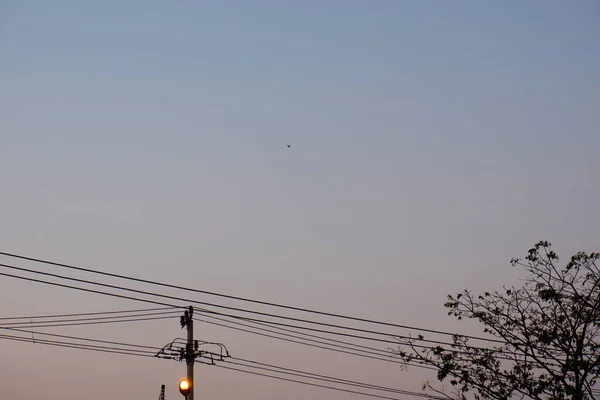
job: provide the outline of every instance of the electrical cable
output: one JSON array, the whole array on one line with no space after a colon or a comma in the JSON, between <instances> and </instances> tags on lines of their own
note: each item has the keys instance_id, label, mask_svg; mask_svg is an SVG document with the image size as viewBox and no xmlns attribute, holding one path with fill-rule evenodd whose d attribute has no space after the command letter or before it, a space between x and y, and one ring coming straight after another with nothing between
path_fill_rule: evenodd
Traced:
<instances>
[{"instance_id":1,"label":"electrical cable","mask_svg":"<svg viewBox=\"0 0 600 400\"><path fill-rule=\"evenodd\" d=\"M146 303L173 307L185 309L186 307L169 304L152 300L143 299L107 292L103 292L92 289L83 288L54 282L41 280L33 278L0 272L0 276L4 276L27 281L46 284L48 285L72 289L85 292L105 295L118 298L130 300L144 302ZM1 263L0 266L4 266Z\"/></svg>"},{"instance_id":2,"label":"electrical cable","mask_svg":"<svg viewBox=\"0 0 600 400\"><path fill-rule=\"evenodd\" d=\"M173 317L168 316L164 317L143 318L122 320L110 321L85 322L79 323L50 324L42 325L25 325L22 327L33 328L48 328L55 327L76 326L93 325L106 324L117 323L132 322L149 321L153 321L167 319L172 319Z\"/></svg>"},{"instance_id":3,"label":"electrical cable","mask_svg":"<svg viewBox=\"0 0 600 400\"><path fill-rule=\"evenodd\" d=\"M56 327L75 326L96 325L100 324L123 323L132 322L149 321L153 321L167 319L172 319L174 316L165 316L163 317L156 317L144 318L128 319L109 321L78 322L70 323L61 323L36 325L28 324L19 325L19 327L30 328L47 328ZM1 324L0 328L2 328Z\"/></svg>"},{"instance_id":4,"label":"electrical cable","mask_svg":"<svg viewBox=\"0 0 600 400\"><path fill-rule=\"evenodd\" d=\"M117 345L131 347L135 347L155 350L160 350L160 348L155 346L149 346L119 342L95 339L80 337L64 335L50 333L37 331L33 331L13 328L0 328L13 331L25 333L31 333L37 335L48 336L69 339L83 341L87 341L100 343Z\"/></svg>"},{"instance_id":5,"label":"electrical cable","mask_svg":"<svg viewBox=\"0 0 600 400\"><path fill-rule=\"evenodd\" d=\"M351 390L324 385L307 382L302 381L288 378L280 377L262 373L250 371L232 367L221 365L215 365L216 367L240 372L259 376L268 377L274 379L290 382L297 383L310 386L323 388L337 391L360 395L389 400L401 400L401 399L393 397L379 395L367 393Z\"/></svg>"},{"instance_id":6,"label":"electrical cable","mask_svg":"<svg viewBox=\"0 0 600 400\"><path fill-rule=\"evenodd\" d=\"M263 301L202 290L196 289L149 280L118 274L84 268L66 264L5 252L0 252L0 255L59 267L128 280L148 284L192 292L258 304L319 315L338 318L367 323L382 325L392 327L444 335L454 336L458 334L443 331L416 327L350 316L339 314L320 311ZM469 335L459 335L466 338L491 342L504 343L503 341L495 339Z\"/></svg>"},{"instance_id":7,"label":"electrical cable","mask_svg":"<svg viewBox=\"0 0 600 400\"><path fill-rule=\"evenodd\" d=\"M370 333L383 335L384 333L373 331L359 330L354 328L311 321L298 319L293 319L289 317L281 316L236 308L217 305L169 296L161 295L118 286L101 284L58 275L41 273L41 274L48 275L64 279L69 279L91 284L114 288L120 290L126 290L149 295L207 305L263 315L279 318L292 319L300 322L331 326L340 329L345 329L359 331L364 331ZM154 301L129 297L111 293L103 292L44 281L7 274L0 273L2 275L36 282L43 283L101 294L156 304L162 304ZM202 311L218 315L222 315L252 322L261 322L274 325L289 326L301 329L306 329L313 330L315 329L268 321L264 321L237 316L230 315L207 310L200 310ZM101 349L106 350L110 350L114 348L100 346L74 347L72 343L66 342L57 342L43 339L34 341L43 344L48 344L61 345L65 347L81 348L87 350ZM33 342L33 339L4 335L0 336L8 340L18 340L22 341ZM397 342L384 341L380 339L369 338L365 337L357 337L357 335L350 336L364 339L397 344ZM340 335L348 335L337 332L315 330L318 332ZM175 308L182 308L184 307L163 303L162 305ZM257 375L267 376L269 375L255 373L248 371L240 371ZM317 386L326 387L321 385L317 385L291 380L294 382ZM269 376L273 378L287 380L287 379ZM371 397L389 398L390 397L374 396ZM36 274L41 272L28 270ZM237 369L220 366L224 368L237 370ZM384 334L387 336L396 336L398 335ZM331 389L338 390L337 388L327 387ZM368 395L359 392L357 394ZM4 264L0 264L0 266L7 266ZM45 321L39 322L37 323L45 323ZM450 343L441 343L450 345ZM128 354L131 355L139 355L137 354ZM13 268L11 265L7 267ZM354 391L346 391L352 393ZM17 267L17 269L24 270Z\"/></svg>"},{"instance_id":8,"label":"electrical cable","mask_svg":"<svg viewBox=\"0 0 600 400\"><path fill-rule=\"evenodd\" d=\"M161 312L127 315L117 316L97 317L83 318L78 319L50 320L46 320L31 322L2 322L0 326L9 326L22 325L27 326L41 324L54 323L73 322L92 321L107 320L127 318L146 317L160 315L172 315L179 314L179 311L165 311Z\"/></svg>"},{"instance_id":9,"label":"electrical cable","mask_svg":"<svg viewBox=\"0 0 600 400\"><path fill-rule=\"evenodd\" d=\"M291 329L283 328L279 326L274 326L267 322L258 322L255 320L250 323L264 326L268 326L274 329L280 330L293 333L300 335L316 338L336 343L339 343L351 346L357 347L357 349L349 349L355 351L360 351L369 354L388 356L391 355L387 351L371 347L320 336L302 332L298 332ZM316 340L307 339L293 335L286 334L268 329L253 326L204 314L201 310L197 313L204 316L203 317L231 323L264 331L281 335L333 346L348 349L346 346L341 346L329 343L324 343L320 341ZM233 329L241 329L221 324L215 323L204 320L202 322L208 323ZM256 334L256 332L241 330L243 331ZM507 360L508 358L500 357L498 358ZM385 359L387 361L395 362L397 361ZM370 350L368 351L358 349L358 348ZM385 353L383 354L373 353L375 352ZM423 346L414 346L417 347L421 347L428 348ZM298 328L303 329L303 327L299 327ZM282 340L281 338L275 337ZM297 343L299 342L291 341ZM502 352L501 354L506 354ZM417 364L416 366L421 366Z\"/></svg>"},{"instance_id":10,"label":"electrical cable","mask_svg":"<svg viewBox=\"0 0 600 400\"><path fill-rule=\"evenodd\" d=\"M340 346L336 346L345 349L364 352L368 354L372 354L382 356L390 356L390 352L372 347L366 346L325 337L302 332L299 332L284 328L273 326L271 328L284 331L284 332L280 332L270 329L263 328L259 326L254 326L234 321L230 321L225 319L199 313L206 318L213 319L238 325L250 328L294 338L311 341L317 343L330 345L332 344L327 342L339 343L345 345L352 346L354 347ZM310 338L315 338L325 340L324 342ZM291 332L297 335L293 335L285 332ZM202 322L209 323L208 321L204 321ZM220 325L226 327L228 326L222 325ZM295 336L300 335L302 336Z\"/></svg>"},{"instance_id":11,"label":"electrical cable","mask_svg":"<svg viewBox=\"0 0 600 400\"><path fill-rule=\"evenodd\" d=\"M115 289L164 298L226 309L241 312L249 313L276 318L291 320L299 322L342 329L371 334L421 341L431 343L451 346L452 343L407 337L379 331L368 330L321 322L261 312L214 304L183 298L139 290L130 288L91 281L23 268L0 263L1 267L47 276ZM387 340L348 334L334 333L335 334L351 337L394 344L399 344L395 341ZM326 331L313 328L302 327L281 323L276 323L269 321L260 321L283 326L294 327L324 333L333 333L330 331ZM250 318L237 316L202 309L202 311L220 315L224 315L249 321L254 321ZM109 294L112 296L149 302L162 305L167 305L169 304L148 300L142 300L126 296L115 294ZM107 294L94 290L77 288L83 290L101 294ZM13 277L20 277L13 275L4 273L0 273L2 275ZM414 345L415 347L430 348L429 346L418 345ZM58 286L69 287L58 283L51 283ZM26 279L41 282L45 282L30 278Z\"/></svg>"},{"instance_id":12,"label":"electrical cable","mask_svg":"<svg viewBox=\"0 0 600 400\"><path fill-rule=\"evenodd\" d=\"M281 374L304 377L310 379L345 385L360 387L371 390L383 391L433 399L437 398L425 394L363 383L306 372L285 368L243 359L236 359L236 360L255 365L248 365L240 363L230 362L231 364L243 367L260 369ZM0 334L0 339L24 342L27 343L36 343L44 345L114 354L128 355L142 357L155 357L154 353L143 350L131 349L124 349L112 347L92 345L84 345L77 343L62 341L56 341L44 339L35 339L20 336L4 335ZM392 400L398 399L385 396L376 395L339 388L305 382L241 370L235 368L216 365L222 368L244 372L256 375L267 376L277 379L340 391L350 393ZM51 334L40 332L36 332L39 334L72 339L83 341L89 341L120 345L141 347L138 345L71 336ZM272 367L282 371L261 367L261 365L267 367ZM157 349L159 348L149 346L141 346L148 348Z\"/></svg>"},{"instance_id":13,"label":"electrical cable","mask_svg":"<svg viewBox=\"0 0 600 400\"><path fill-rule=\"evenodd\" d=\"M138 309L128 310L113 311L95 312L84 313L62 314L54 314L46 315L28 316L6 317L0 317L0 320L9 320L28 319L51 318L73 317L86 316L99 315L114 314L129 313L144 312L157 311L171 309L171 307L161 307L159 308Z\"/></svg>"},{"instance_id":14,"label":"electrical cable","mask_svg":"<svg viewBox=\"0 0 600 400\"><path fill-rule=\"evenodd\" d=\"M307 343L266 334L258 332L251 331L244 329L204 320L196 319L195 320L213 325L220 326L235 330L253 334L264 337L278 339L284 341L308 346L309 347L332 351L350 355L382 361L403 365L407 365L405 362L381 357L377 357L364 354L351 352L323 346ZM433 371L437 371L437 369L423 365L414 363L407 363L410 366Z\"/></svg>"},{"instance_id":15,"label":"electrical cable","mask_svg":"<svg viewBox=\"0 0 600 400\"><path fill-rule=\"evenodd\" d=\"M139 350L128 350L106 347L89 345L85 346L75 343L64 342L39 339L26 338L21 336L5 335L0 334L0 338L7 340L11 340L31 343L61 347L109 353L146 357L155 357L148 352L143 352Z\"/></svg>"},{"instance_id":16,"label":"electrical cable","mask_svg":"<svg viewBox=\"0 0 600 400\"><path fill-rule=\"evenodd\" d=\"M199 309L203 312L232 318L250 322L259 322L276 326L280 326L289 327L316 332L353 338L378 342L382 343L397 344L395 345L402 344L397 341L395 341L345 333L332 331L289 324L278 322L262 320L248 317L244 317L205 309ZM416 348L431 349L434 347L422 345L414 344L412 345ZM454 352L460 354L468 354L467 352L459 350L451 350ZM513 361L510 359L505 357L497 356L498 359ZM485 350L487 349L476 347L469 347L475 349ZM447 345L452 346L452 343L441 343ZM506 354L503 352L498 352L501 354ZM354 330L354 328L346 328L349 329ZM461 345L456 347L461 348Z\"/></svg>"},{"instance_id":17,"label":"electrical cable","mask_svg":"<svg viewBox=\"0 0 600 400\"><path fill-rule=\"evenodd\" d=\"M392 388L344 379L303 371L277 366L270 364L236 358L231 357L235 360L242 362L237 364L235 361L224 360L225 363L231 364L243 367L247 367L272 372L322 381L363 388L366 389L375 390L393 393L413 396L418 397L435 398L424 393ZM443 399L440 397L434 397L438 400Z\"/></svg>"},{"instance_id":18,"label":"electrical cable","mask_svg":"<svg viewBox=\"0 0 600 400\"><path fill-rule=\"evenodd\" d=\"M289 317L266 313L219 305L155 293L148 292L120 286L112 285L59 275L12 266L0 263L0 267L3 267L68 280L126 291L153 296L206 305L262 315L292 320L306 323L332 327L336 328L400 338L415 339L382 332L367 330L344 326ZM324 333L333 334L385 343L398 344L398 342L388 340L331 331L294 325L237 316L204 309L201 309L201 311L230 317L247 321L256 321ZM105 292L52 282L10 274L0 272L0 275L42 283L89 292L133 300L146 302L154 304L182 308L171 304L112 293ZM437 343L451 346L452 343L425 340L423 341ZM431 346L426 346L414 344L414 347L431 349ZM458 353L465 353L459 350L453 350Z\"/></svg>"},{"instance_id":19,"label":"electrical cable","mask_svg":"<svg viewBox=\"0 0 600 400\"><path fill-rule=\"evenodd\" d=\"M89 281L81 279L27 269L4 264L0 264L0 267L4 267L32 273L64 279L126 291L153 296L201 304L208 304L217 307L287 319L336 328L402 338L401 336L388 334L381 332L342 326L338 325L306 320L247 310L202 302L138 290L130 288ZM201 311L230 317L247 321L255 321L312 331L374 341L385 343L398 344L398 342L394 341L331 331L294 325L237 316L204 309L201 309ZM51 282L18 276L4 273L0 273L1 275L64 287L123 298L153 303L167 306L178 307L170 304L157 302L152 300L142 299L111 293L104 292ZM423 341L437 343L452 346L452 343L425 340ZM417 348L431 349L431 347L417 344L412 345ZM469 354L460 350L451 350L459 354ZM497 356L497 358L512 361L511 359L505 357ZM471 347L474 349L482 349L484 348Z\"/></svg>"}]
</instances>

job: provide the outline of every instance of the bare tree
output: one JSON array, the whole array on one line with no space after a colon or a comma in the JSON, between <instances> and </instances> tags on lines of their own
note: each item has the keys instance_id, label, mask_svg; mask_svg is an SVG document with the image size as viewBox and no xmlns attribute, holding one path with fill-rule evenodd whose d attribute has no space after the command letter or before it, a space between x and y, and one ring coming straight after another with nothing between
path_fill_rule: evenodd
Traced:
<instances>
[{"instance_id":1,"label":"bare tree","mask_svg":"<svg viewBox=\"0 0 600 400\"><path fill-rule=\"evenodd\" d=\"M438 380L450 383L453 390L450 394L427 383L424 388L454 399L466 399L470 393L477 399L494 399L579 400L592 399L599 393L594 387L600 373L600 271L597 264L599 253L576 253L562 270L557 265L559 260L550 243L544 241L535 245L524 260L512 259L511 264L522 268L528 273L523 287L504 287L502 291L487 292L477 296L468 289L454 296L449 295L446 304L448 314L459 319L468 318L477 320L484 325L484 332L490 335L491 341L478 346L472 344L474 340L460 335L454 335L451 345L425 348L419 344L424 336L402 341L399 354L407 364L416 362L435 367Z\"/></svg>"}]
</instances>

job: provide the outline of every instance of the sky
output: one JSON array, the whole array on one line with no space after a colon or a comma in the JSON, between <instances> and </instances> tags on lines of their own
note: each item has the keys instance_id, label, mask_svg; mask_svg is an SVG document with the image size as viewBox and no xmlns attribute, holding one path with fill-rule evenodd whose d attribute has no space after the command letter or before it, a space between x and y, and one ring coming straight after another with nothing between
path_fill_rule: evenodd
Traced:
<instances>
[{"instance_id":1,"label":"sky","mask_svg":"<svg viewBox=\"0 0 600 400\"><path fill-rule=\"evenodd\" d=\"M578 251L599 251L600 191L600 5L595 1L313 1L57 1L0 0L0 250L222 293L427 328L478 332L479 327L455 323L444 311L445 295L469 288L482 292L518 282L522 275L508 264L540 240L550 240L563 260ZM167 385L167 398L178 398L177 382L185 373L185 366L174 361L146 359L0 340L0 397L4 399L143 399L158 395L161 383ZM224 343L237 357L410 390L435 377L427 372L291 344L197 323L196 338ZM0 277L0 317L144 308L145 304ZM196 371L199 399L345 399L361 397L198 365ZM175 319L125 324L52 328L48 332L160 346L183 334ZM2 258L0 262L32 267L31 263Z\"/></svg>"}]
</instances>

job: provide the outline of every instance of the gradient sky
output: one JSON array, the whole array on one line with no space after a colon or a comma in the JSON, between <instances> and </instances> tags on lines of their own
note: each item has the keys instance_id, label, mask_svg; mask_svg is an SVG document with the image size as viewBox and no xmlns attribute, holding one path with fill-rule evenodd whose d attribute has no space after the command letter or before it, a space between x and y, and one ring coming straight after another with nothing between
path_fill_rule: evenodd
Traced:
<instances>
[{"instance_id":1,"label":"gradient sky","mask_svg":"<svg viewBox=\"0 0 600 400\"><path fill-rule=\"evenodd\" d=\"M597 1L252 1L0 1L0 250L231 294L423 327L466 331L447 316L442 306L446 295L468 287L483 291L514 283L520 275L508 263L541 239L552 241L563 260L578 250L599 251L600 218L600 7ZM0 341L0 399L156 399L161 384L167 384L167 398L180 398L175 385L186 369L183 364ZM405 372L389 365L200 325L196 337L225 343L235 356L411 390L433 377L417 370ZM142 304L0 278L0 316L11 316L140 308ZM198 365L199 399L349 399L358 397ZM57 328L52 332L160 346L183 334L176 319L123 326Z\"/></svg>"}]
</instances>

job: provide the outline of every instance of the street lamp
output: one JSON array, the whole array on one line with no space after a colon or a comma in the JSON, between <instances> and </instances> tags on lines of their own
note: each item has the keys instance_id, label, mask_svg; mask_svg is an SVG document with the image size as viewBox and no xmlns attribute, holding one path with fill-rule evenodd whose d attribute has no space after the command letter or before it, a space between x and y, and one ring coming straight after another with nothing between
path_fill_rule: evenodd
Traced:
<instances>
[{"instance_id":1,"label":"street lamp","mask_svg":"<svg viewBox=\"0 0 600 400\"><path fill-rule=\"evenodd\" d=\"M187 398L188 393L189 394L191 390L191 386L189 382L185 379L182 379L179 383L179 390L182 395Z\"/></svg>"}]
</instances>

